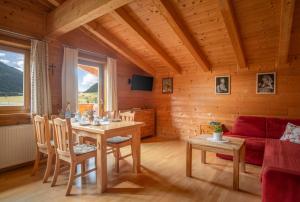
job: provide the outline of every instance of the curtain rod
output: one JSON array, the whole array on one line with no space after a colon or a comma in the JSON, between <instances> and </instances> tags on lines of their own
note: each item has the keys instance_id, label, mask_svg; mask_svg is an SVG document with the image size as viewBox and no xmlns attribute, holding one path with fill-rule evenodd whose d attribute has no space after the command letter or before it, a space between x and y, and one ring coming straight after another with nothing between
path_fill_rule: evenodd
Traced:
<instances>
[{"instance_id":1,"label":"curtain rod","mask_svg":"<svg viewBox=\"0 0 300 202\"><path fill-rule=\"evenodd\" d=\"M0 28L0 33L4 34L5 35L15 37L20 39L31 40L39 40L47 42L48 41L44 39L44 40L39 39L36 37L23 34L22 34L15 32L3 29ZM106 58L109 56L95 52L82 49L78 48L77 48L80 52L87 53L92 55L101 57L102 58ZM65 44L62 44L64 47L75 48L73 47Z\"/></svg>"},{"instance_id":2,"label":"curtain rod","mask_svg":"<svg viewBox=\"0 0 300 202\"><path fill-rule=\"evenodd\" d=\"M0 33L5 35L8 36L9 36L25 40L39 40L44 41L46 40L41 40L41 39L36 37L23 34L22 34L15 32L3 29L0 28Z\"/></svg>"},{"instance_id":3,"label":"curtain rod","mask_svg":"<svg viewBox=\"0 0 300 202\"><path fill-rule=\"evenodd\" d=\"M87 50L73 47L69 45L63 44L63 47L71 48L80 50L79 51L79 52L86 53L91 55L98 56L102 58L107 58L108 56L103 54Z\"/></svg>"}]
</instances>

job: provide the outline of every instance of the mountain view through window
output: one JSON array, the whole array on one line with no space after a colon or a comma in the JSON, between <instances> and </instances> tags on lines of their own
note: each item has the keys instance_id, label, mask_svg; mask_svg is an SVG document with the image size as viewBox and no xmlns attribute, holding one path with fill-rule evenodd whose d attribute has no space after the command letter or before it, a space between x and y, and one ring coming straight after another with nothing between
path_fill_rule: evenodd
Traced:
<instances>
[{"instance_id":1,"label":"mountain view through window","mask_svg":"<svg viewBox=\"0 0 300 202\"><path fill-rule=\"evenodd\" d=\"M0 49L0 106L24 106L24 79L23 75L24 71L24 64L25 54L21 53L10 51Z\"/></svg>"}]
</instances>

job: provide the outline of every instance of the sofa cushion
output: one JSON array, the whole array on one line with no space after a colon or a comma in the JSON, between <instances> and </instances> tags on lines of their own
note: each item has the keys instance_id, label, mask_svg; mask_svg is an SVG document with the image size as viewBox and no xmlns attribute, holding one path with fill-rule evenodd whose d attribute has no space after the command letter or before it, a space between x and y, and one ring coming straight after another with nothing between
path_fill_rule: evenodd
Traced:
<instances>
[{"instance_id":1,"label":"sofa cushion","mask_svg":"<svg viewBox=\"0 0 300 202\"><path fill-rule=\"evenodd\" d=\"M233 126L231 133L234 134L243 136L254 137L258 137L265 138L266 136L266 118L264 117L244 116L239 116L236 120Z\"/></svg>"},{"instance_id":2,"label":"sofa cushion","mask_svg":"<svg viewBox=\"0 0 300 202\"><path fill-rule=\"evenodd\" d=\"M266 136L268 138L279 139L283 134L286 128L286 126L289 122L290 123L297 125L300 125L300 120L298 119L290 119L272 118L267 118L266 123L267 123Z\"/></svg>"},{"instance_id":3,"label":"sofa cushion","mask_svg":"<svg viewBox=\"0 0 300 202\"><path fill-rule=\"evenodd\" d=\"M286 129L283 135L280 139L281 140L285 141L289 141L291 142L300 144L300 126L295 125L291 123L288 123L286 127Z\"/></svg>"},{"instance_id":4,"label":"sofa cushion","mask_svg":"<svg viewBox=\"0 0 300 202\"><path fill-rule=\"evenodd\" d=\"M263 165L261 173L262 179L262 202L289 202L300 201L300 155L299 157L300 150L300 146L296 144L286 141L282 141L274 139L266 139L266 145Z\"/></svg>"}]
</instances>

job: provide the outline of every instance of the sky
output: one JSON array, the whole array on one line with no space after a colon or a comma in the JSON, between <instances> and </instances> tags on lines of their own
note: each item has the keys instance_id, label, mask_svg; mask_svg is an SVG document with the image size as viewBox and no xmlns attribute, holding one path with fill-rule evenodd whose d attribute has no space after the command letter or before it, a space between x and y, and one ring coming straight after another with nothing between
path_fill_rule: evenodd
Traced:
<instances>
[{"instance_id":1,"label":"sky","mask_svg":"<svg viewBox=\"0 0 300 202\"><path fill-rule=\"evenodd\" d=\"M24 54L20 53L10 52L11 51L0 50L0 61L4 63L9 66L13 67L23 72L24 68Z\"/></svg>"},{"instance_id":2,"label":"sky","mask_svg":"<svg viewBox=\"0 0 300 202\"><path fill-rule=\"evenodd\" d=\"M86 90L94 84L98 82L98 78L95 76L87 72L82 70L83 69L78 68L78 88L79 92L82 92Z\"/></svg>"}]
</instances>

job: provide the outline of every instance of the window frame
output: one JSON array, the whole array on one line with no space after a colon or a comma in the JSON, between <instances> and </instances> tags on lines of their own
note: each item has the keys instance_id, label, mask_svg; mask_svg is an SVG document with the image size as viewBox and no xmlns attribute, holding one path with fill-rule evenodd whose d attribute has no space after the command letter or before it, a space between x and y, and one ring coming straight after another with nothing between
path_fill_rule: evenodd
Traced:
<instances>
[{"instance_id":1,"label":"window frame","mask_svg":"<svg viewBox=\"0 0 300 202\"><path fill-rule=\"evenodd\" d=\"M25 54L24 55L24 66L23 85L23 93L24 105L22 106L0 106L0 114L4 114L23 113L30 113L30 99L31 95L30 80L30 48L20 44L20 47L18 44L14 45L12 45L4 44L0 43L0 49L2 50Z\"/></svg>"}]
</instances>

